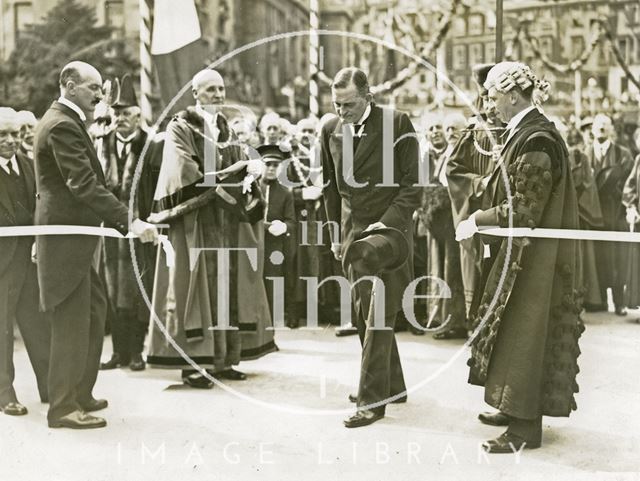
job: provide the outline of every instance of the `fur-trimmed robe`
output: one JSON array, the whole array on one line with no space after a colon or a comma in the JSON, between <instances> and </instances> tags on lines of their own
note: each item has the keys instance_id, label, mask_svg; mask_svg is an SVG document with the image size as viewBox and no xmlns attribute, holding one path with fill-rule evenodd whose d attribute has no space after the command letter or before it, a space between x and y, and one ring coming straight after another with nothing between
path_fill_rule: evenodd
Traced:
<instances>
[{"instance_id":1,"label":"fur-trimmed robe","mask_svg":"<svg viewBox=\"0 0 640 481\"><path fill-rule=\"evenodd\" d=\"M163 160L155 196L157 212L152 216L153 220L169 223L168 236L175 250L175 268L166 268L164 254L158 256L153 299L154 311L172 339L168 339L156 323L152 322L148 362L158 367L191 369L191 365L173 348L172 341L194 361L202 367L218 371L239 363L240 359L252 359L276 350L272 331L267 331L271 321L262 274L264 247L262 221L250 223L243 213L259 196L259 187L254 183L250 196L241 194L238 187L224 187L224 192L212 187L197 187L203 182L205 142L213 142L205 131L202 117L191 107L175 116L168 125L163 154ZM216 119L219 132L215 170L220 171L245 158L237 145L223 145L233 138L225 118L221 114ZM248 248L254 257L250 259L245 252L231 251L229 265L218 273L218 257L215 251L203 251L193 259L193 248L219 249ZM230 316L229 325L238 330L211 330L220 323L219 307L227 308ZM227 299L218 299L220 282L226 288ZM241 180L245 173L239 171Z\"/></svg>"},{"instance_id":2,"label":"fur-trimmed robe","mask_svg":"<svg viewBox=\"0 0 640 481\"><path fill-rule=\"evenodd\" d=\"M485 385L485 401L502 412L521 419L535 419L542 415L567 416L576 408L574 393L578 391L576 377L578 370L577 360L579 353L578 340L584 328L578 314L576 275L578 260L577 241L549 239L505 238L492 245L492 256L486 270L488 275L476 321L478 332L472 344L470 383ZM567 148L554 126L536 109L525 116L503 148L502 153L513 201L513 227L578 229L578 205L569 165ZM509 226L509 209L502 168L498 168L491 177L486 193L491 197L493 207L476 215L476 224Z\"/></svg>"}]
</instances>

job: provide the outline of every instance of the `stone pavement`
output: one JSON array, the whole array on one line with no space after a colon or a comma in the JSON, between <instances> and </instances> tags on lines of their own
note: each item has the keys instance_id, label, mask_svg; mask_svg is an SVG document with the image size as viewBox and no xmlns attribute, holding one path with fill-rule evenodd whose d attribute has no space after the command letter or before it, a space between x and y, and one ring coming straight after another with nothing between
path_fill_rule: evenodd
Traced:
<instances>
[{"instance_id":1,"label":"stone pavement","mask_svg":"<svg viewBox=\"0 0 640 481\"><path fill-rule=\"evenodd\" d=\"M334 338L332 327L317 331L298 330L276 334L280 351L260 360L241 364L241 369L249 374L249 381L228 384L233 393L218 385L211 391L191 390L180 385L178 371L148 370L137 374L125 369L100 373L95 395L108 398L111 406L103 412L109 427L91 431L53 430L46 427L46 406L38 402L34 379L22 344L16 345L16 388L21 401L31 410L28 416L15 418L0 414L0 481L204 480L394 480L558 480L567 481L640 480L640 325L631 321L640 314L631 310L628 318L617 318L610 314L586 315L587 328L581 343L578 409L570 418L544 418L543 448L514 455L486 455L479 450L480 441L498 435L501 429L482 425L475 418L485 408L481 389L467 384L466 352L461 343L399 333L399 347L410 392L408 404L389 406L386 419L366 428L346 430L341 421L352 409L345 397L357 387L359 345L356 337ZM111 348L107 338L105 352Z\"/></svg>"}]
</instances>

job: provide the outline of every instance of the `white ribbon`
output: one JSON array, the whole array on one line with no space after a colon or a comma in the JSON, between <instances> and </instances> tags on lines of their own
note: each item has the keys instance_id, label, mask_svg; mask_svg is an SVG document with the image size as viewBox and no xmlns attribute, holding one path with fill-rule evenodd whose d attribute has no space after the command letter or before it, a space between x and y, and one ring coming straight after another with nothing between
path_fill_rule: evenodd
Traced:
<instances>
[{"instance_id":1,"label":"white ribbon","mask_svg":"<svg viewBox=\"0 0 640 481\"><path fill-rule=\"evenodd\" d=\"M13 237L30 236L53 235L84 235L117 238L137 238L136 235L130 232L126 235L121 234L120 232L113 228L89 226L63 225L39 225L35 226L14 226L0 227L0 237ZM159 235L158 239L161 244L166 256L166 263L167 267L175 267L175 251L171 243L166 235ZM155 225L159 228L168 227L168 225Z\"/></svg>"}]
</instances>

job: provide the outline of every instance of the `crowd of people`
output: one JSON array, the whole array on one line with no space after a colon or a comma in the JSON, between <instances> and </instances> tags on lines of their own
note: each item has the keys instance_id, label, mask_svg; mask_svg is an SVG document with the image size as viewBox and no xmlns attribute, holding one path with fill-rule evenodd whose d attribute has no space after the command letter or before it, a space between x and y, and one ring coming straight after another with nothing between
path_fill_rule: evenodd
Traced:
<instances>
[{"instance_id":1,"label":"crowd of people","mask_svg":"<svg viewBox=\"0 0 640 481\"><path fill-rule=\"evenodd\" d=\"M394 332L406 327L419 336L432 329L435 340L466 339L472 334L469 382L485 386L485 401L498 411L478 416L483 423L508 427L507 431L484 445L491 453L541 445L542 415L567 416L575 407L578 342L582 330L581 311L607 311L609 287L616 316L640 305L640 257L631 243L517 237L511 240L482 234L484 227L562 228L577 231L633 231L640 218L640 158L618 140L611 118L603 113L582 119L575 128L544 114L540 100L549 86L523 64L510 62L474 66L471 73L479 91L473 115L426 113L417 132L408 115L375 104L364 72L351 66L338 72L331 87L334 111L319 119L307 117L294 124L275 113L230 112L226 107L225 81L216 70L202 70L192 78L193 105L173 116L161 134L144 127L131 76L116 79L105 96L101 74L89 64L71 61L60 73L60 97L38 122L33 114L0 107L0 210L3 226L107 226L137 239L73 235L2 236L5 255L0 266L0 353L0 410L11 415L28 414L13 390L13 325L18 325L35 372L41 401L49 403L48 426L86 429L106 426L105 419L90 414L109 405L92 394L99 369L159 367L180 370L183 383L194 388L211 389L215 380L240 381L247 379L237 364L278 350L273 326L297 328L320 315L321 322L336 324L346 318L335 335L358 334L362 345L360 385L349 398L358 408L344 423L350 428L368 425L384 417L386 403L408 399ZM113 355L101 363L105 326L111 331ZM340 275L351 285L351 307L341 304ZM171 242L171 253L156 246L162 234Z\"/></svg>"}]
</instances>

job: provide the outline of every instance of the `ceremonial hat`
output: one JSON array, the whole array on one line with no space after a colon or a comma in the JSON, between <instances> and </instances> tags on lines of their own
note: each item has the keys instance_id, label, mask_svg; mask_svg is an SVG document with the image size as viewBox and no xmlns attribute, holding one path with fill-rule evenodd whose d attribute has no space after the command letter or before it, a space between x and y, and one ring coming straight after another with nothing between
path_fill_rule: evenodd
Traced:
<instances>
[{"instance_id":1,"label":"ceremonial hat","mask_svg":"<svg viewBox=\"0 0 640 481\"><path fill-rule=\"evenodd\" d=\"M486 80L489 71L496 65L492 63L485 63L483 64L477 64L472 67L472 72L473 78L477 85L483 88L483 85Z\"/></svg>"},{"instance_id":2,"label":"ceremonial hat","mask_svg":"<svg viewBox=\"0 0 640 481\"><path fill-rule=\"evenodd\" d=\"M345 254L344 261L345 266L351 265L357 273L365 275L374 275L395 270L403 265L408 258L409 248L408 242L404 234L395 228L385 227L364 232L350 245Z\"/></svg>"},{"instance_id":3,"label":"ceremonial hat","mask_svg":"<svg viewBox=\"0 0 640 481\"><path fill-rule=\"evenodd\" d=\"M121 80L115 78L115 91L113 96L114 100L110 105L114 108L123 108L135 106L138 106L138 102L132 80L130 74L125 74Z\"/></svg>"},{"instance_id":4,"label":"ceremonial hat","mask_svg":"<svg viewBox=\"0 0 640 481\"><path fill-rule=\"evenodd\" d=\"M257 150L261 157L264 163L279 163L285 160L290 157L289 152L283 151L279 145L266 144L258 147Z\"/></svg>"}]
</instances>

